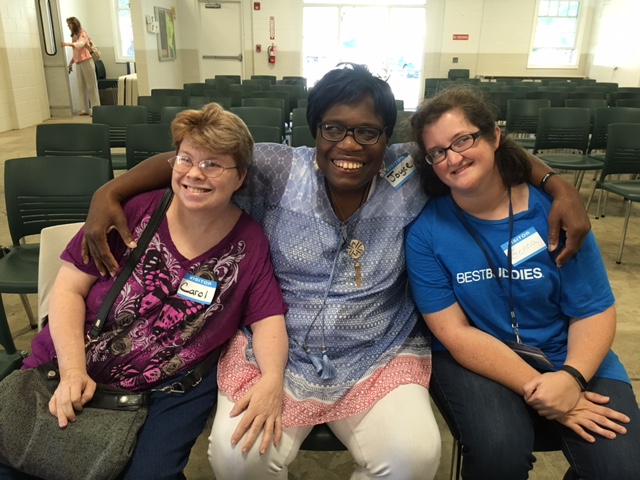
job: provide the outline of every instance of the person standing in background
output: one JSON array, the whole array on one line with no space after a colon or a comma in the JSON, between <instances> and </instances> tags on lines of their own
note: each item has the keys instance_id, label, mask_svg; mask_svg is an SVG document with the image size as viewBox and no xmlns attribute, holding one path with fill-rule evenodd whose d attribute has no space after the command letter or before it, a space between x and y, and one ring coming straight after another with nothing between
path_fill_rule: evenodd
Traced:
<instances>
[{"instance_id":1,"label":"person standing in background","mask_svg":"<svg viewBox=\"0 0 640 480\"><path fill-rule=\"evenodd\" d=\"M75 17L70 17L66 19L67 25L71 32L72 42L61 42L62 47L73 47L73 57L68 66L69 73L71 73L73 68L73 63L77 64L77 69L78 85L80 101L80 115L91 115L91 109L96 106L100 106L100 102L94 62L89 51L85 46L91 42L87 33L82 29L80 21Z\"/></svg>"}]
</instances>

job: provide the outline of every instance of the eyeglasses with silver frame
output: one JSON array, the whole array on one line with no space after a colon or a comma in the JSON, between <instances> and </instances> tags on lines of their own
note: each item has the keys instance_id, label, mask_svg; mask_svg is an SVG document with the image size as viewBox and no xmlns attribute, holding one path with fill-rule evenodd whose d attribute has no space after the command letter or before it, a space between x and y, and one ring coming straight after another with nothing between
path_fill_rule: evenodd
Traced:
<instances>
[{"instance_id":1,"label":"eyeglasses with silver frame","mask_svg":"<svg viewBox=\"0 0 640 480\"><path fill-rule=\"evenodd\" d=\"M435 165L444 161L447 157L447 151L450 150L457 153L461 153L473 147L476 141L481 135L480 131L470 134L466 134L456 138L447 148L437 148L430 151L425 155L425 161L431 165Z\"/></svg>"},{"instance_id":2,"label":"eyeglasses with silver frame","mask_svg":"<svg viewBox=\"0 0 640 480\"><path fill-rule=\"evenodd\" d=\"M347 133L351 132L355 141L361 145L373 145L377 143L380 137L386 131L386 126L381 130L373 127L365 126L358 126L349 128L343 125L331 123L321 123L319 129L323 139L333 142L340 142L346 137Z\"/></svg>"},{"instance_id":3,"label":"eyeglasses with silver frame","mask_svg":"<svg viewBox=\"0 0 640 480\"><path fill-rule=\"evenodd\" d=\"M237 169L237 166L231 167L225 167L218 164L212 160L203 160L195 164L200 168L204 175L210 178L216 178L222 175L223 171ZM194 163L188 156L175 156L168 159L168 161L172 169L179 173L186 173L193 167Z\"/></svg>"}]
</instances>

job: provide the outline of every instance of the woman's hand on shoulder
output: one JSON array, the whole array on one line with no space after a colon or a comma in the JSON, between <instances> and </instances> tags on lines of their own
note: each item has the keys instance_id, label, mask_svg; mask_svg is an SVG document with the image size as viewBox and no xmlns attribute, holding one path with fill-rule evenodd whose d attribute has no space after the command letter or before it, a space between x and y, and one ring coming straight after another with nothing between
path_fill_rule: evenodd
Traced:
<instances>
[{"instance_id":1,"label":"woman's hand on shoulder","mask_svg":"<svg viewBox=\"0 0 640 480\"><path fill-rule=\"evenodd\" d=\"M559 268L579 251L586 237L591 229L590 221L581 196L576 189L559 175L554 175L547 183L545 190L553 196L553 201L548 219L549 231L548 238L549 250L553 252L560 248L555 262ZM563 247L561 243L563 233L566 237Z\"/></svg>"},{"instance_id":2,"label":"woman's hand on shoulder","mask_svg":"<svg viewBox=\"0 0 640 480\"><path fill-rule=\"evenodd\" d=\"M609 402L609 397L604 396L593 392L585 392L580 395L578 403L572 410L556 419L560 423L574 431L579 436L588 442L594 443L596 440L592 433L597 434L607 439L614 439L619 434L624 435L627 431L625 427L620 423L630 423L629 417L608 407L602 406Z\"/></svg>"},{"instance_id":3,"label":"woman's hand on shoulder","mask_svg":"<svg viewBox=\"0 0 640 480\"><path fill-rule=\"evenodd\" d=\"M565 372L559 371L557 372L550 372L539 375L524 385L524 396L525 402L535 409L537 413L552 421L560 416L565 414L574 408L578 403L580 396L580 388L576 381L569 375Z\"/></svg>"},{"instance_id":4,"label":"woman's hand on shoulder","mask_svg":"<svg viewBox=\"0 0 640 480\"><path fill-rule=\"evenodd\" d=\"M245 412L231 439L231 444L236 445L247 434L242 446L242 452L248 452L256 441L260 433L262 433L259 449L260 454L264 454L271 442L278 447L282 437L282 420L281 416L283 396L283 378L274 376L262 376L236 404L230 413L231 418Z\"/></svg>"},{"instance_id":5,"label":"woman's hand on shoulder","mask_svg":"<svg viewBox=\"0 0 640 480\"><path fill-rule=\"evenodd\" d=\"M131 248L135 248L136 244L133 239L125 214L119 201L111 197L108 191L101 188L96 191L92 199L84 228L84 236L82 244L82 255L84 263L88 265L92 259L101 275L109 274L115 276L119 266L107 243L107 234L113 229L117 230L125 243Z\"/></svg>"},{"instance_id":6,"label":"woman's hand on shoulder","mask_svg":"<svg viewBox=\"0 0 640 480\"><path fill-rule=\"evenodd\" d=\"M57 417L60 428L65 428L69 422L74 422L76 418L76 412L81 411L84 405L93 398L96 388L96 384L84 370L78 369L73 369L61 373L61 380L49 403L49 409L51 414Z\"/></svg>"}]
</instances>

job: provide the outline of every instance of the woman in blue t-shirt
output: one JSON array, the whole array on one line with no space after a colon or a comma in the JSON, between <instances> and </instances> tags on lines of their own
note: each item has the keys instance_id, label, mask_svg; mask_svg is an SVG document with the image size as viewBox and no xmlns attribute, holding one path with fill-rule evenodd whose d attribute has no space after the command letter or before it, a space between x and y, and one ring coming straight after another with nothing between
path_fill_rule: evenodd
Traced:
<instances>
[{"instance_id":1,"label":"woman in blue t-shirt","mask_svg":"<svg viewBox=\"0 0 640 480\"><path fill-rule=\"evenodd\" d=\"M434 346L431 392L459 427L464 459L463 478L526 479L535 459L532 454L534 434L544 428L557 438L576 478L635 479L640 471L640 414L627 374L611 347L617 326L614 299L594 235L590 233L579 253L559 269L545 242L548 234L547 217L552 201L543 191L550 172L537 189L527 183L530 167L526 152L500 132L491 106L470 87L449 88L421 106L411 121L419 152L415 157L425 192L433 198L409 228L406 239L407 264L413 294L424 319L438 341Z\"/></svg>"}]
</instances>

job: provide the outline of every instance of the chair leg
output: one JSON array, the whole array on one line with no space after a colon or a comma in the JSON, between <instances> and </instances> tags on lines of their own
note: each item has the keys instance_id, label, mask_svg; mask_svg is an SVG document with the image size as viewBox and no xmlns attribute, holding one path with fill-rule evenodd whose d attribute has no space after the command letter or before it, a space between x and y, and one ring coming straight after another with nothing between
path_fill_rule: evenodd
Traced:
<instances>
[{"instance_id":1,"label":"chair leg","mask_svg":"<svg viewBox=\"0 0 640 480\"><path fill-rule=\"evenodd\" d=\"M461 480L461 473L462 455L460 442L454 438L452 446L452 455L450 477L451 480Z\"/></svg>"},{"instance_id":2,"label":"chair leg","mask_svg":"<svg viewBox=\"0 0 640 480\"><path fill-rule=\"evenodd\" d=\"M32 329L36 329L38 325L37 320L36 320L30 305L28 298L26 294L19 294L20 299L22 303L26 313L29 320L30 325Z\"/></svg>"},{"instance_id":3,"label":"chair leg","mask_svg":"<svg viewBox=\"0 0 640 480\"><path fill-rule=\"evenodd\" d=\"M575 173L577 173L576 182L576 189L579 191L581 187L583 180L585 172L586 171L579 171Z\"/></svg>"},{"instance_id":4,"label":"chair leg","mask_svg":"<svg viewBox=\"0 0 640 480\"><path fill-rule=\"evenodd\" d=\"M586 203L586 207L587 215L595 193L597 187L597 183L594 183L592 190L588 198L587 205ZM597 218L597 213L599 212L596 212L596 216Z\"/></svg>"},{"instance_id":5,"label":"chair leg","mask_svg":"<svg viewBox=\"0 0 640 480\"><path fill-rule=\"evenodd\" d=\"M20 352L18 352L15 346L6 316L1 296L0 297L0 344L4 349L4 351L0 351L0 381L2 379L14 370L15 370L21 367L23 358Z\"/></svg>"},{"instance_id":6,"label":"chair leg","mask_svg":"<svg viewBox=\"0 0 640 480\"><path fill-rule=\"evenodd\" d=\"M625 240L626 236L629 219L632 205L632 201L625 199L625 202L627 202L627 206L625 214L624 224L619 247L618 256L616 262L618 264L620 264Z\"/></svg>"}]
</instances>

